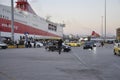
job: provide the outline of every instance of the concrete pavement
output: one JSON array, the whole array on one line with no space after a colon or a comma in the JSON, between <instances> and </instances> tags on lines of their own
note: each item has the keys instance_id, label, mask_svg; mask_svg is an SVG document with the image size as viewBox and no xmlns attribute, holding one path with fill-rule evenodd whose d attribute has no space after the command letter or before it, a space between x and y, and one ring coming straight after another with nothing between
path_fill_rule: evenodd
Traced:
<instances>
[{"instance_id":1,"label":"concrete pavement","mask_svg":"<svg viewBox=\"0 0 120 80\"><path fill-rule=\"evenodd\" d=\"M100 72L97 70L85 67L82 62L81 62L73 55L73 51L69 52L70 53L65 52L61 52L63 53L59 55L58 52L51 52L47 51L43 48L22 48L20 49L12 49L0 50L0 80L101 80L100 77Z\"/></svg>"}]
</instances>

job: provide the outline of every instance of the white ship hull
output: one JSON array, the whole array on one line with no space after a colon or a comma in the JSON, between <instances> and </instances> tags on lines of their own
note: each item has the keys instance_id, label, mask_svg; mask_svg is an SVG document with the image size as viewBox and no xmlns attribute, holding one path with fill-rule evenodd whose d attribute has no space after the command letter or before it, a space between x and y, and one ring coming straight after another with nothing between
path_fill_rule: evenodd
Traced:
<instances>
[{"instance_id":1,"label":"white ship hull","mask_svg":"<svg viewBox=\"0 0 120 80\"><path fill-rule=\"evenodd\" d=\"M63 35L63 28L64 26L60 24L54 23L50 21L45 20L45 19L38 16L34 14L30 13L26 11L20 10L16 8L14 10L14 35L15 39L19 39L21 37L19 36L24 36L24 35L26 32L29 33L29 37L45 39L43 38L61 38ZM0 5L0 28L1 36L4 37L11 37L11 7L2 5Z\"/></svg>"}]
</instances>

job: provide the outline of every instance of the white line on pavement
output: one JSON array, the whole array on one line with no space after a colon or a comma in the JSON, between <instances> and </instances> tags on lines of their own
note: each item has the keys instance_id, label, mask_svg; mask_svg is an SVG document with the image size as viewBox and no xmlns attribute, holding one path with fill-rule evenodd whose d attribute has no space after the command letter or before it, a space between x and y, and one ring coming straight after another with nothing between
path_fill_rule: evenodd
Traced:
<instances>
[{"instance_id":1,"label":"white line on pavement","mask_svg":"<svg viewBox=\"0 0 120 80\"><path fill-rule=\"evenodd\" d=\"M88 67L86 64L76 53L72 52L73 54L73 56L75 56L79 62L79 64L83 64L87 69Z\"/></svg>"}]
</instances>

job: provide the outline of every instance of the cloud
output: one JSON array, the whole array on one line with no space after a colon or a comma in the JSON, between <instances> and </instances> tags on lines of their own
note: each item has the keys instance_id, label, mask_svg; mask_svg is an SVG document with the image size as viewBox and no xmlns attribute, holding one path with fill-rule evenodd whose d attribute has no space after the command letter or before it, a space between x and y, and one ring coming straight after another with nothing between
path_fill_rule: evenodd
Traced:
<instances>
[{"instance_id":1,"label":"cloud","mask_svg":"<svg viewBox=\"0 0 120 80\"><path fill-rule=\"evenodd\" d=\"M7 0L1 0L0 2L5 2Z\"/></svg>"},{"instance_id":2,"label":"cloud","mask_svg":"<svg viewBox=\"0 0 120 80\"><path fill-rule=\"evenodd\" d=\"M4 0L1 0L0 3L6 3L8 1Z\"/></svg>"},{"instance_id":3,"label":"cloud","mask_svg":"<svg viewBox=\"0 0 120 80\"><path fill-rule=\"evenodd\" d=\"M35 3L39 2L39 0L29 0L30 3Z\"/></svg>"}]
</instances>

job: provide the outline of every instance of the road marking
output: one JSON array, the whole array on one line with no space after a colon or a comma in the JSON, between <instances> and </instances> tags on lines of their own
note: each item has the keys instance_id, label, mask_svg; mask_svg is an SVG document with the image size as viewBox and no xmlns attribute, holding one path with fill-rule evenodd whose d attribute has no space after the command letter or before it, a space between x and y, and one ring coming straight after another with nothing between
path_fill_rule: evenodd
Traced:
<instances>
[{"instance_id":1,"label":"road marking","mask_svg":"<svg viewBox=\"0 0 120 80\"><path fill-rule=\"evenodd\" d=\"M98 48L94 47L92 51L95 56L97 54L97 50L96 49Z\"/></svg>"},{"instance_id":2,"label":"road marking","mask_svg":"<svg viewBox=\"0 0 120 80\"><path fill-rule=\"evenodd\" d=\"M83 64L87 69L88 67L86 64L76 53L72 52L73 54L73 56L75 56L79 62L79 64Z\"/></svg>"}]
</instances>

